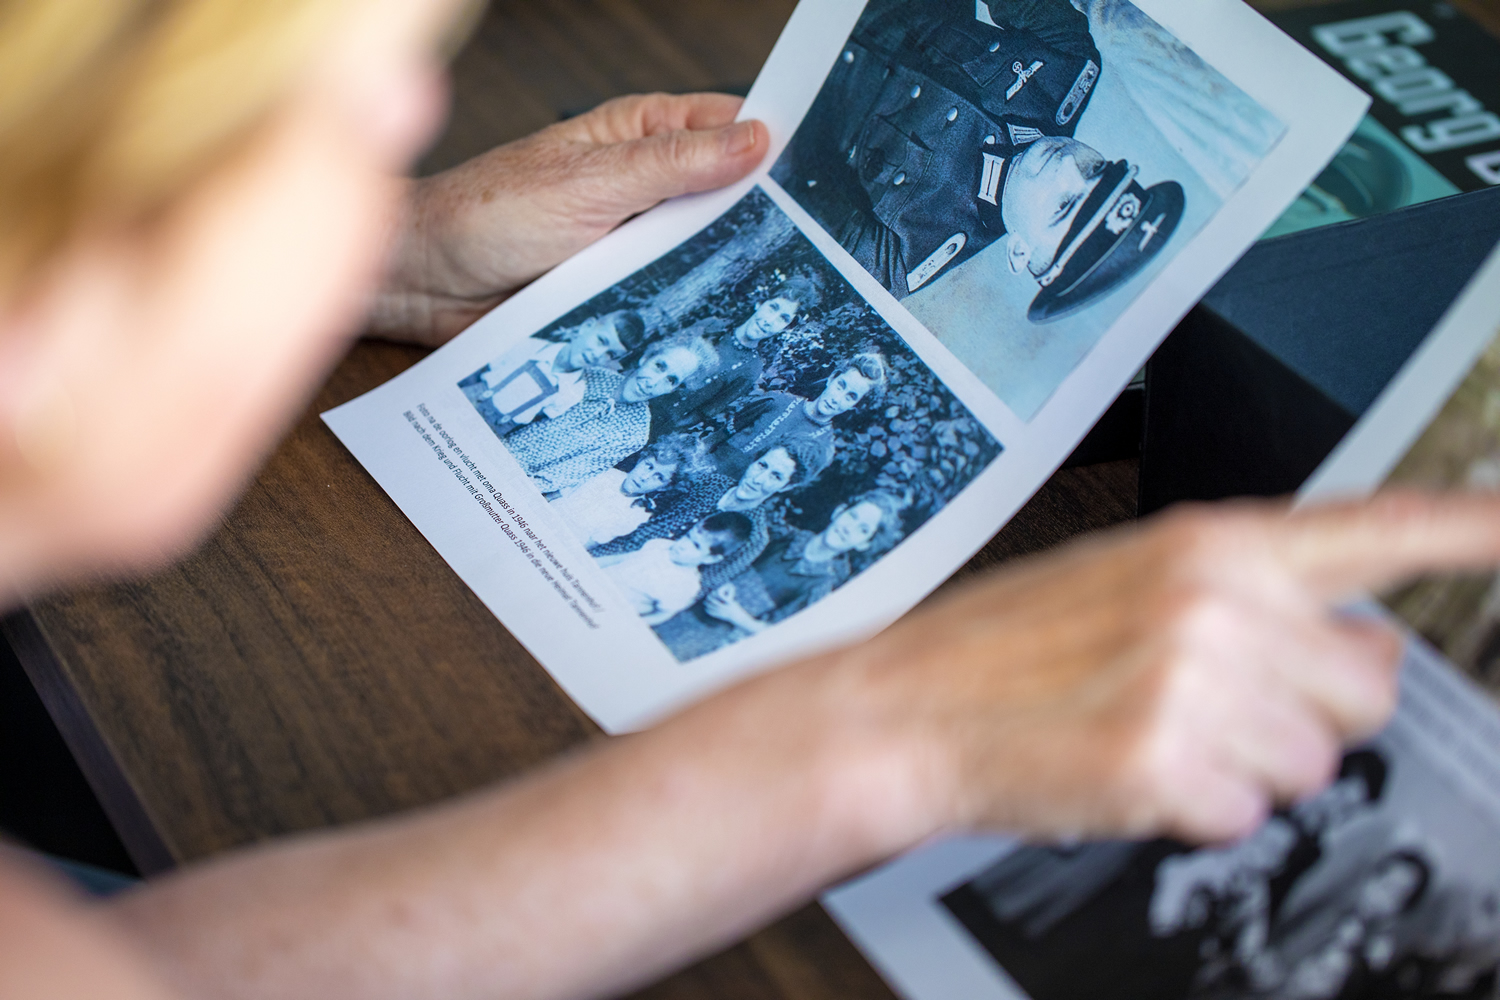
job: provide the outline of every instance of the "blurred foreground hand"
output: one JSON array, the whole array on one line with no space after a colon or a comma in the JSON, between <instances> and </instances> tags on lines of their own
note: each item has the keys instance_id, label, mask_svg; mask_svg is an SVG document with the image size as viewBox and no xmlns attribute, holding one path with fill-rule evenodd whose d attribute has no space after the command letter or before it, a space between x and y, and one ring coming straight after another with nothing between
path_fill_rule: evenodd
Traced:
<instances>
[{"instance_id":1,"label":"blurred foreground hand","mask_svg":"<svg viewBox=\"0 0 1500 1000\"><path fill-rule=\"evenodd\" d=\"M1374 734L1394 711L1401 640L1391 626L1331 610L1347 597L1426 569L1486 566L1500 559L1500 501L1487 497L1390 494L1367 503L1341 504L1288 513L1283 504L1245 503L1186 509L1015 566L941 600L847 657L845 689L874 695L875 712L922 748L930 770L919 780L937 795L938 826L1001 829L1040 837L1174 835L1203 842L1231 838L1252 831L1273 806L1315 793L1333 777L1345 743Z\"/></svg>"},{"instance_id":2,"label":"blurred foreground hand","mask_svg":"<svg viewBox=\"0 0 1500 1000\"><path fill-rule=\"evenodd\" d=\"M443 173L414 182L406 228L398 237L390 275L374 306L370 328L377 335L433 346L442 344L522 286L603 236L628 218L670 197L722 187L748 174L764 156L770 144L765 126L757 122L733 123L742 99L722 94L652 95L615 98L587 113L495 149Z\"/></svg>"}]
</instances>

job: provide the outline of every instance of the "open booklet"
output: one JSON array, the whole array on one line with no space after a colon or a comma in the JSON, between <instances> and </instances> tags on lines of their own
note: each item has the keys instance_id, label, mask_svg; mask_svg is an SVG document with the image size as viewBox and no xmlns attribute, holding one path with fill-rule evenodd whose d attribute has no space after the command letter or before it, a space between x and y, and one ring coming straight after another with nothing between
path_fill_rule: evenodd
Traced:
<instances>
[{"instance_id":1,"label":"open booklet","mask_svg":"<svg viewBox=\"0 0 1500 1000\"><path fill-rule=\"evenodd\" d=\"M1330 790L1282 812L1241 843L1195 850L1169 840L1026 847L998 838L956 839L928 846L826 895L828 908L894 986L910 1000L1082 1000L1106 996L1116 1000L1410 998L1492 998L1500 995L1500 708L1500 575L1492 573L1428 579L1387 594L1361 611L1394 616L1417 634L1408 644L1398 715L1372 742L1348 755ZM1385 482L1439 488L1500 489L1500 256L1498 249L1413 358L1304 488L1300 501L1366 494Z\"/></svg>"},{"instance_id":2,"label":"open booklet","mask_svg":"<svg viewBox=\"0 0 1500 1000\"><path fill-rule=\"evenodd\" d=\"M1321 170L1357 124L1369 100L1238 0L804 0L794 13L743 108L769 125L773 149L759 172L728 190L674 201L645 214L548 274L401 377L324 416L330 426L467 583L588 713L610 732L636 727L751 670L869 634L905 612L981 547L1052 473L1178 320Z\"/></svg>"}]
</instances>

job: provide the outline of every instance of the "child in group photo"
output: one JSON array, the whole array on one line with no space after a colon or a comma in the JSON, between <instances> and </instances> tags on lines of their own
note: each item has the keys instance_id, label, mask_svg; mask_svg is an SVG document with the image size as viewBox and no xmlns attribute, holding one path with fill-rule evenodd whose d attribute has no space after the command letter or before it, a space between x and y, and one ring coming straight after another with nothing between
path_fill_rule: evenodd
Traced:
<instances>
[{"instance_id":1,"label":"child in group photo","mask_svg":"<svg viewBox=\"0 0 1500 1000\"><path fill-rule=\"evenodd\" d=\"M650 440L651 416L649 400L675 392L694 375L711 371L718 361L713 348L700 335L680 334L657 341L648 347L638 366L628 376L603 367L585 368L586 389L581 399L559 415L527 424L506 435L505 444L544 495L572 488L634 454Z\"/></svg>"},{"instance_id":2,"label":"child in group photo","mask_svg":"<svg viewBox=\"0 0 1500 1000\"><path fill-rule=\"evenodd\" d=\"M703 568L722 562L745 544L752 532L751 519L737 512L719 512L702 519L677 540L653 539L631 554L601 557L598 562L648 625L659 625L696 602L702 589Z\"/></svg>"},{"instance_id":3,"label":"child in group photo","mask_svg":"<svg viewBox=\"0 0 1500 1000\"><path fill-rule=\"evenodd\" d=\"M553 501L552 510L566 522L576 537L590 547L599 546L631 533L656 515L667 513L689 496L712 466L701 441L689 435L675 434L660 438L641 452L629 472L619 468L611 468L563 493ZM729 486L726 479L715 499Z\"/></svg>"},{"instance_id":4,"label":"child in group photo","mask_svg":"<svg viewBox=\"0 0 1500 1000\"><path fill-rule=\"evenodd\" d=\"M717 330L712 340L720 359L717 369L701 386L653 404L653 427L662 432L691 429L711 421L757 390L769 361L773 362L786 332L802 318L819 306L823 295L818 281L809 274L798 273L777 285L743 321L731 327L729 320L714 318L701 321L700 326L712 323Z\"/></svg>"},{"instance_id":5,"label":"child in group photo","mask_svg":"<svg viewBox=\"0 0 1500 1000\"><path fill-rule=\"evenodd\" d=\"M827 527L820 533L784 526L748 571L704 597L706 615L753 636L822 599L857 573L855 557L861 555L872 561L902 539L901 518L905 503L890 493L876 490L863 494L837 507Z\"/></svg>"},{"instance_id":6,"label":"child in group photo","mask_svg":"<svg viewBox=\"0 0 1500 1000\"><path fill-rule=\"evenodd\" d=\"M459 383L465 394L497 434L503 435L542 416L556 418L581 399L585 392L584 368L611 366L646 343L646 326L640 314L622 310L588 319L571 328L532 336Z\"/></svg>"},{"instance_id":7,"label":"child in group photo","mask_svg":"<svg viewBox=\"0 0 1500 1000\"><path fill-rule=\"evenodd\" d=\"M758 454L787 441L799 438L814 443L827 452L830 463L836 443L833 422L836 417L853 409L867 399L874 405L882 399L887 382L887 366L884 358L876 351L856 355L838 364L818 395L811 399L786 391L759 392L740 403L728 414L727 439L713 449L714 460L725 475L738 476Z\"/></svg>"}]
</instances>

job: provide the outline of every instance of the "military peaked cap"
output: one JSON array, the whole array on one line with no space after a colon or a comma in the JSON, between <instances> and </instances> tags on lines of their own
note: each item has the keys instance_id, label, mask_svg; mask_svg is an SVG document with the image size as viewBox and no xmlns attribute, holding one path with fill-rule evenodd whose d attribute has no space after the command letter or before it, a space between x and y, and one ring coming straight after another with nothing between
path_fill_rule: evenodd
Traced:
<instances>
[{"instance_id":1,"label":"military peaked cap","mask_svg":"<svg viewBox=\"0 0 1500 1000\"><path fill-rule=\"evenodd\" d=\"M1122 160L1108 164L1063 241L1052 267L1037 279L1043 287L1028 310L1028 319L1037 323L1053 320L1079 309L1118 286L1139 271L1159 253L1172 236L1185 210L1185 195L1180 184L1170 180L1145 188L1135 180L1139 169Z\"/></svg>"}]
</instances>

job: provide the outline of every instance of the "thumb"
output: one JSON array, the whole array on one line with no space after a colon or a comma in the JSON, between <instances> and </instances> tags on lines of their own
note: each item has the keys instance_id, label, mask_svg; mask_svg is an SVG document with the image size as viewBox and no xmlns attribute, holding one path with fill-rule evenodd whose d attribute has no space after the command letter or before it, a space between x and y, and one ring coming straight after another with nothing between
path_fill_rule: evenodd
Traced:
<instances>
[{"instance_id":1,"label":"thumb","mask_svg":"<svg viewBox=\"0 0 1500 1000\"><path fill-rule=\"evenodd\" d=\"M746 121L708 129L679 129L601 148L599 154L610 199L629 212L640 211L668 198L722 187L743 178L761 162L769 147L769 133L760 121Z\"/></svg>"}]
</instances>

